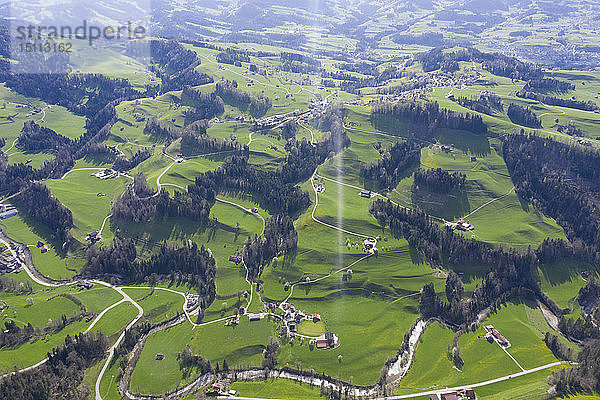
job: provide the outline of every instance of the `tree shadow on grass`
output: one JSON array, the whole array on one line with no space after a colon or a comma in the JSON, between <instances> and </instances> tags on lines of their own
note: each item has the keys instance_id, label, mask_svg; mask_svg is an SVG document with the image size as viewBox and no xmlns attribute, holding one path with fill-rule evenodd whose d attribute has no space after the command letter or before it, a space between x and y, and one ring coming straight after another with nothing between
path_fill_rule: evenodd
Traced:
<instances>
[{"instance_id":1,"label":"tree shadow on grass","mask_svg":"<svg viewBox=\"0 0 600 400\"><path fill-rule=\"evenodd\" d=\"M581 262L581 261L573 259L574 260L565 260L553 263L541 264L539 268L544 278L553 286L557 286L570 281L578 277L581 273L585 271L598 273L599 272L597 268L590 264Z\"/></svg>"},{"instance_id":2,"label":"tree shadow on grass","mask_svg":"<svg viewBox=\"0 0 600 400\"><path fill-rule=\"evenodd\" d=\"M14 204L19 210L19 214L23 221L29 228L33 233L43 239L44 242L55 250L56 254L61 258L65 258L67 255L67 250L54 234L47 226L36 220L28 215L22 205L15 201ZM35 244L33 243L23 243L26 245Z\"/></svg>"},{"instance_id":3,"label":"tree shadow on grass","mask_svg":"<svg viewBox=\"0 0 600 400\"><path fill-rule=\"evenodd\" d=\"M471 209L466 190L456 190L450 193L436 193L424 190L413 190L411 196L411 202L427 213L438 216L449 221L459 218L467 214Z\"/></svg>"}]
</instances>

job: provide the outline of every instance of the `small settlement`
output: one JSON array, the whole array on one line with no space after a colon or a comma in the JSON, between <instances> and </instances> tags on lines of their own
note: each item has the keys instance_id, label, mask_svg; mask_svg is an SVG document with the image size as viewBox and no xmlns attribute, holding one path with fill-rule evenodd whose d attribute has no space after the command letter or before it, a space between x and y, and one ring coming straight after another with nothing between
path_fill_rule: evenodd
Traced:
<instances>
[{"instance_id":1,"label":"small settlement","mask_svg":"<svg viewBox=\"0 0 600 400\"><path fill-rule=\"evenodd\" d=\"M0 254L0 273L16 273L20 272L23 260L24 260L24 255L21 248L11 243L10 245L13 250L16 250L17 255L16 259L12 252L6 251L6 248L2 248Z\"/></svg>"}]
</instances>

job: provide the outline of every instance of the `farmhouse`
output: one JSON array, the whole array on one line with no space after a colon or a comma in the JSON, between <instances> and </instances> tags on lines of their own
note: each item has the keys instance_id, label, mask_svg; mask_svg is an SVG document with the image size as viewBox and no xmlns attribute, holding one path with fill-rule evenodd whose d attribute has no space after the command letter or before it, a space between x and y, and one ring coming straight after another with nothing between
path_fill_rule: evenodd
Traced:
<instances>
[{"instance_id":1,"label":"farmhouse","mask_svg":"<svg viewBox=\"0 0 600 400\"><path fill-rule=\"evenodd\" d=\"M465 389L465 397L469 400L476 400L477 398L474 390L472 389Z\"/></svg>"},{"instance_id":2,"label":"farmhouse","mask_svg":"<svg viewBox=\"0 0 600 400\"><path fill-rule=\"evenodd\" d=\"M102 239L101 235L99 231L96 231L88 233L86 240L88 240L93 244L101 240Z\"/></svg>"},{"instance_id":3,"label":"farmhouse","mask_svg":"<svg viewBox=\"0 0 600 400\"><path fill-rule=\"evenodd\" d=\"M474 230L474 226L467 222L461 219L456 225L456 228L463 231L470 231Z\"/></svg>"},{"instance_id":4,"label":"farmhouse","mask_svg":"<svg viewBox=\"0 0 600 400\"><path fill-rule=\"evenodd\" d=\"M77 285L78 289L82 290L85 289L91 289L94 285L92 282L84 280L81 280L77 282Z\"/></svg>"},{"instance_id":5,"label":"farmhouse","mask_svg":"<svg viewBox=\"0 0 600 400\"><path fill-rule=\"evenodd\" d=\"M316 347L319 349L330 349L338 347L340 343L339 339L336 335L331 332L325 332L327 333L323 334L316 339Z\"/></svg>"},{"instance_id":6,"label":"farmhouse","mask_svg":"<svg viewBox=\"0 0 600 400\"><path fill-rule=\"evenodd\" d=\"M360 196L366 198L371 198L372 196L372 192L370 190L362 189L359 193Z\"/></svg>"},{"instance_id":7,"label":"farmhouse","mask_svg":"<svg viewBox=\"0 0 600 400\"><path fill-rule=\"evenodd\" d=\"M18 210L14 208L8 210L0 212L0 219L5 219L14 216L18 214Z\"/></svg>"},{"instance_id":8,"label":"farmhouse","mask_svg":"<svg viewBox=\"0 0 600 400\"><path fill-rule=\"evenodd\" d=\"M249 320L252 321L258 321L262 319L263 315L262 313L248 313Z\"/></svg>"},{"instance_id":9,"label":"farmhouse","mask_svg":"<svg viewBox=\"0 0 600 400\"><path fill-rule=\"evenodd\" d=\"M510 343L493 325L489 325L485 327L487 331L487 333L486 337L489 341L490 336L497 341L500 346L505 347L510 347Z\"/></svg>"},{"instance_id":10,"label":"farmhouse","mask_svg":"<svg viewBox=\"0 0 600 400\"><path fill-rule=\"evenodd\" d=\"M363 243L364 247L364 248L366 251L370 251L374 250L376 243L377 242L373 239L365 239Z\"/></svg>"},{"instance_id":11,"label":"farmhouse","mask_svg":"<svg viewBox=\"0 0 600 400\"><path fill-rule=\"evenodd\" d=\"M156 360L159 360L160 361L164 359L164 354L160 353L159 352L156 356Z\"/></svg>"},{"instance_id":12,"label":"farmhouse","mask_svg":"<svg viewBox=\"0 0 600 400\"><path fill-rule=\"evenodd\" d=\"M316 323L320 321L321 319L321 315L316 313L315 313L313 314L312 315L312 319L314 323Z\"/></svg>"},{"instance_id":13,"label":"farmhouse","mask_svg":"<svg viewBox=\"0 0 600 400\"><path fill-rule=\"evenodd\" d=\"M118 171L116 171L110 168L108 168L97 172L91 175L103 180L115 178L119 175Z\"/></svg>"},{"instance_id":14,"label":"farmhouse","mask_svg":"<svg viewBox=\"0 0 600 400\"><path fill-rule=\"evenodd\" d=\"M457 392L449 392L440 395L440 400L457 400L459 399L458 394Z\"/></svg>"},{"instance_id":15,"label":"farmhouse","mask_svg":"<svg viewBox=\"0 0 600 400\"><path fill-rule=\"evenodd\" d=\"M315 184L315 190L317 193L321 193L325 191L325 187L321 184L317 184L316 186Z\"/></svg>"},{"instance_id":16,"label":"farmhouse","mask_svg":"<svg viewBox=\"0 0 600 400\"><path fill-rule=\"evenodd\" d=\"M231 256L229 257L229 261L233 262L237 265L238 265L242 262L242 258L243 257L235 255L237 256Z\"/></svg>"}]
</instances>

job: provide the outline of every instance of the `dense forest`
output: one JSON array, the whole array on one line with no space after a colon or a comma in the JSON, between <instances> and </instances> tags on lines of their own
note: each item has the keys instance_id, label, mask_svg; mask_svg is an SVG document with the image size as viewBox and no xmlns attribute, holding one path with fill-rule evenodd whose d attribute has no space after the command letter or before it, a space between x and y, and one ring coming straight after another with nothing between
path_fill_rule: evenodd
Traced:
<instances>
[{"instance_id":1,"label":"dense forest","mask_svg":"<svg viewBox=\"0 0 600 400\"><path fill-rule=\"evenodd\" d=\"M41 126L32 121L26 121L18 137L17 143L17 147L28 152L34 152L52 150L57 150L64 146L68 146L71 144L71 140L57 133L51 129Z\"/></svg>"},{"instance_id":2,"label":"dense forest","mask_svg":"<svg viewBox=\"0 0 600 400\"><path fill-rule=\"evenodd\" d=\"M250 59L249 54L243 51L230 48L227 48L216 55L217 62L222 63L239 66L241 66L241 63L244 62L249 63Z\"/></svg>"},{"instance_id":3,"label":"dense forest","mask_svg":"<svg viewBox=\"0 0 600 400\"><path fill-rule=\"evenodd\" d=\"M407 121L410 123L427 129L427 134L431 135L433 130L441 128L463 130L478 134L487 134L487 127L481 116L468 113L465 114L445 109L439 107L438 103L434 102L405 101L397 103L378 103L372 107L372 119L376 124L378 119L386 118L387 119L392 118L398 120Z\"/></svg>"},{"instance_id":4,"label":"dense forest","mask_svg":"<svg viewBox=\"0 0 600 400\"><path fill-rule=\"evenodd\" d=\"M146 223L151 221L168 217L178 217L185 218L205 226L212 226L215 222L210 219L210 210L215 202L215 192L209 188L202 187L195 184L188 185L187 191L183 192L177 191L172 196L164 189L157 193L149 187L143 175L139 174L134 177L134 183L125 190L116 200L112 210L113 218L118 222Z\"/></svg>"},{"instance_id":5,"label":"dense forest","mask_svg":"<svg viewBox=\"0 0 600 400\"><path fill-rule=\"evenodd\" d=\"M410 169L418 167L420 163L421 147L417 144L411 141L407 141L402 143L396 143L384 150L379 148L381 158L373 162L361 163L360 168L360 175L362 178L376 182L379 189L385 190L395 187L400 179L406 175Z\"/></svg>"},{"instance_id":6,"label":"dense forest","mask_svg":"<svg viewBox=\"0 0 600 400\"><path fill-rule=\"evenodd\" d=\"M253 116L257 117L263 115L272 107L272 103L271 99L261 94L251 94L238 88L238 85L236 81L221 81L216 84L215 93L227 103L249 113Z\"/></svg>"},{"instance_id":7,"label":"dense forest","mask_svg":"<svg viewBox=\"0 0 600 400\"><path fill-rule=\"evenodd\" d=\"M128 171L132 169L144 161L151 157L152 151L148 149L139 150L129 158L120 155L116 159L112 169L119 171Z\"/></svg>"},{"instance_id":8,"label":"dense forest","mask_svg":"<svg viewBox=\"0 0 600 400\"><path fill-rule=\"evenodd\" d=\"M600 216L597 205L600 200L596 189L600 180L600 153L593 149L581 146L567 144L550 139L532 135L511 134L503 136L503 156L519 195L524 200L531 203L545 214L553 218L564 228L566 236L573 242L581 241L591 248L595 254L589 257L593 263L600 264L600 239L597 234L600 229Z\"/></svg>"},{"instance_id":9,"label":"dense forest","mask_svg":"<svg viewBox=\"0 0 600 400\"><path fill-rule=\"evenodd\" d=\"M60 244L68 243L71 238L70 230L74 225L71 211L66 207L55 197L44 183L37 182L27 185L15 199L20 209L30 218L37 222L42 224L48 228L53 239Z\"/></svg>"},{"instance_id":10,"label":"dense forest","mask_svg":"<svg viewBox=\"0 0 600 400\"><path fill-rule=\"evenodd\" d=\"M183 89L181 97L181 104L192 107L192 110L189 114L194 116L198 120L208 119L209 120L217 116L220 116L225 110L223 100L215 93L205 93L199 90L195 89L188 85L185 85Z\"/></svg>"},{"instance_id":11,"label":"dense forest","mask_svg":"<svg viewBox=\"0 0 600 400\"><path fill-rule=\"evenodd\" d=\"M86 369L104 357L109 345L109 339L101 333L92 332L87 334L81 334L74 336L66 336L64 344L52 350L48 355L48 361L37 368L21 373L10 376L0 381L0 400L87 400L91 394L86 385L82 385Z\"/></svg>"},{"instance_id":12,"label":"dense forest","mask_svg":"<svg viewBox=\"0 0 600 400\"><path fill-rule=\"evenodd\" d=\"M450 173L440 168L435 169L417 169L413 175L413 190L425 190L438 193L449 193L463 189L466 182L466 175L459 172Z\"/></svg>"},{"instance_id":13,"label":"dense forest","mask_svg":"<svg viewBox=\"0 0 600 400\"><path fill-rule=\"evenodd\" d=\"M154 62L152 69L161 79L161 92L164 93L170 91L183 89L186 85L193 86L208 84L213 82L212 77L197 71L196 67L201 64L201 61L194 51L186 49L183 45L173 40L151 40L149 44L150 49L150 54ZM128 51L147 51L147 43L134 44L128 45Z\"/></svg>"},{"instance_id":14,"label":"dense forest","mask_svg":"<svg viewBox=\"0 0 600 400\"><path fill-rule=\"evenodd\" d=\"M557 395L562 396L572 395L578 393L587 393L600 392L600 340L589 340L584 344L583 348L577 357L578 367L562 369L551 376L549 383L555 387Z\"/></svg>"},{"instance_id":15,"label":"dense forest","mask_svg":"<svg viewBox=\"0 0 600 400\"><path fill-rule=\"evenodd\" d=\"M541 128L542 125L541 121L530 107L524 106L519 105L512 102L508 107L507 114L511 121L516 124L532 128Z\"/></svg>"},{"instance_id":16,"label":"dense forest","mask_svg":"<svg viewBox=\"0 0 600 400\"><path fill-rule=\"evenodd\" d=\"M493 115L497 112L504 112L504 106L501 97L494 93L488 92L481 92L480 94L469 97L449 97L463 107L467 108L474 111L489 115Z\"/></svg>"},{"instance_id":17,"label":"dense forest","mask_svg":"<svg viewBox=\"0 0 600 400\"><path fill-rule=\"evenodd\" d=\"M184 129L181 138L181 150L184 156L188 156L220 152L239 152L243 150L244 154L249 151L247 146L241 147L237 141L218 139L206 134L206 129L201 127L197 129Z\"/></svg>"},{"instance_id":18,"label":"dense forest","mask_svg":"<svg viewBox=\"0 0 600 400\"><path fill-rule=\"evenodd\" d=\"M531 91L526 90L527 85L526 87L519 91L517 94L518 97L534 100L547 105L563 107L577 109L587 111L594 111L599 109L596 103L589 101L581 101L570 99L564 99L542 94Z\"/></svg>"},{"instance_id":19,"label":"dense forest","mask_svg":"<svg viewBox=\"0 0 600 400\"><path fill-rule=\"evenodd\" d=\"M465 238L452 232L449 228L442 228L421 211L406 209L382 200L377 200L371 204L370 211L382 226L389 226L390 233L396 238L404 237L412 247L421 252L427 261L435 265L443 265L447 267L471 265L485 266L489 269L482 283L477 286L468 302L453 295L447 304L440 299L431 284L425 286L422 291L419 308L422 315L427 318L434 317L440 318L452 325L465 327L477 320L479 313L486 309L497 307L501 302L514 297L535 296L548 302L531 270L537 262L537 255L531 250L523 253L496 248L482 242ZM461 291L449 277L450 292Z\"/></svg>"},{"instance_id":20,"label":"dense forest","mask_svg":"<svg viewBox=\"0 0 600 400\"><path fill-rule=\"evenodd\" d=\"M209 304L213 301L216 293L215 285L216 265L210 251L203 247L199 247L194 243L177 247L167 244L161 245L156 253L145 259L140 258L133 240L116 237L112 245L99 248L95 245L90 247L86 253L87 263L82 272L83 276L115 276L127 282L139 282L166 279L179 283L187 283L196 287L201 297Z\"/></svg>"},{"instance_id":21,"label":"dense forest","mask_svg":"<svg viewBox=\"0 0 600 400\"><path fill-rule=\"evenodd\" d=\"M350 144L349 138L343 129L340 109L332 106L318 122L319 129L330 132L329 138L325 141L312 144L304 138L300 141L293 139L288 140L285 146L288 155L284 164L274 171L265 171L252 167L248 162L248 154L240 153L232 156L216 170L207 172L196 177L195 185L217 193L242 191L253 195L263 206L274 214L281 214L294 215L310 205L310 196L295 185L308 179L321 164L330 156L337 153Z\"/></svg>"},{"instance_id":22,"label":"dense forest","mask_svg":"<svg viewBox=\"0 0 600 400\"><path fill-rule=\"evenodd\" d=\"M521 61L515 58L496 53L484 53L474 48L471 47L448 52L439 47L427 52L416 55L415 59L422 64L425 72L438 70L444 67L450 70L455 68L456 63L461 62L474 62L481 63L483 68L495 75L506 77L516 80L537 80L542 78L544 74L540 68L532 63Z\"/></svg>"},{"instance_id":23,"label":"dense forest","mask_svg":"<svg viewBox=\"0 0 600 400\"><path fill-rule=\"evenodd\" d=\"M293 221L289 216L276 216L267 220L265 226L264 238L256 236L247 239L242 250L242 255L245 265L248 270L248 279L253 280L257 278L261 275L264 268L276 257L295 251L297 247L298 235L294 228Z\"/></svg>"},{"instance_id":24,"label":"dense forest","mask_svg":"<svg viewBox=\"0 0 600 400\"><path fill-rule=\"evenodd\" d=\"M543 91L548 92L555 92L562 93L570 91L575 90L575 85L569 82L564 81L551 78L538 78L529 80L524 87L523 90L529 92Z\"/></svg>"}]
</instances>

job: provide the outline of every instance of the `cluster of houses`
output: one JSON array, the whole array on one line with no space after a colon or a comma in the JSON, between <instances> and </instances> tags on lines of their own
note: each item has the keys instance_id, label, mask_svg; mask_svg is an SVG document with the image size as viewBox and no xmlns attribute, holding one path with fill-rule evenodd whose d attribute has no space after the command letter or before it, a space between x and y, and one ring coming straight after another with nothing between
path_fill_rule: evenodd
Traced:
<instances>
[{"instance_id":1,"label":"cluster of houses","mask_svg":"<svg viewBox=\"0 0 600 400\"><path fill-rule=\"evenodd\" d=\"M325 191L325 189L324 185L320 184L316 184L315 186L315 190L317 193L321 193Z\"/></svg>"},{"instance_id":2,"label":"cluster of houses","mask_svg":"<svg viewBox=\"0 0 600 400\"><path fill-rule=\"evenodd\" d=\"M190 293L186 293L185 296L185 300L184 309L186 310L190 310L197 306L199 303L200 295L198 294Z\"/></svg>"},{"instance_id":3,"label":"cluster of houses","mask_svg":"<svg viewBox=\"0 0 600 400\"><path fill-rule=\"evenodd\" d=\"M454 150L453 146L449 145L440 145L438 146L441 151L445 153L452 153Z\"/></svg>"},{"instance_id":4,"label":"cluster of houses","mask_svg":"<svg viewBox=\"0 0 600 400\"><path fill-rule=\"evenodd\" d=\"M492 325L488 325L484 328L486 329L486 333L483 337L491 343L495 340L496 341L497 341L499 345L505 348L507 348L511 346L510 342Z\"/></svg>"},{"instance_id":5,"label":"cluster of houses","mask_svg":"<svg viewBox=\"0 0 600 400\"><path fill-rule=\"evenodd\" d=\"M77 288L80 290L88 290L92 288L93 288L94 284L92 282L85 280L81 280L77 282Z\"/></svg>"},{"instance_id":6,"label":"cluster of houses","mask_svg":"<svg viewBox=\"0 0 600 400\"><path fill-rule=\"evenodd\" d=\"M460 391L455 391L430 395L430 400L476 400L477 397L473 389L465 389Z\"/></svg>"},{"instance_id":7,"label":"cluster of houses","mask_svg":"<svg viewBox=\"0 0 600 400\"><path fill-rule=\"evenodd\" d=\"M10 273L19 271L21 267L20 261L16 258L9 252L2 252L0 255L0 273Z\"/></svg>"},{"instance_id":8,"label":"cluster of houses","mask_svg":"<svg viewBox=\"0 0 600 400\"><path fill-rule=\"evenodd\" d=\"M472 231L476 228L473 225L462 219L455 223L450 222L446 222L446 226L454 230L457 229L463 231Z\"/></svg>"},{"instance_id":9,"label":"cluster of houses","mask_svg":"<svg viewBox=\"0 0 600 400\"><path fill-rule=\"evenodd\" d=\"M119 172L115 170L110 168L106 168L99 171L91 175L103 180L105 180L115 178L119 176Z\"/></svg>"},{"instance_id":10,"label":"cluster of houses","mask_svg":"<svg viewBox=\"0 0 600 400\"><path fill-rule=\"evenodd\" d=\"M86 241L90 241L91 244L93 244L103 239L99 231L95 231L87 234L86 239Z\"/></svg>"},{"instance_id":11,"label":"cluster of houses","mask_svg":"<svg viewBox=\"0 0 600 400\"><path fill-rule=\"evenodd\" d=\"M18 214L18 210L13 206L10 204L3 204L1 205L0 206L0 220L1 220L14 216Z\"/></svg>"}]
</instances>

